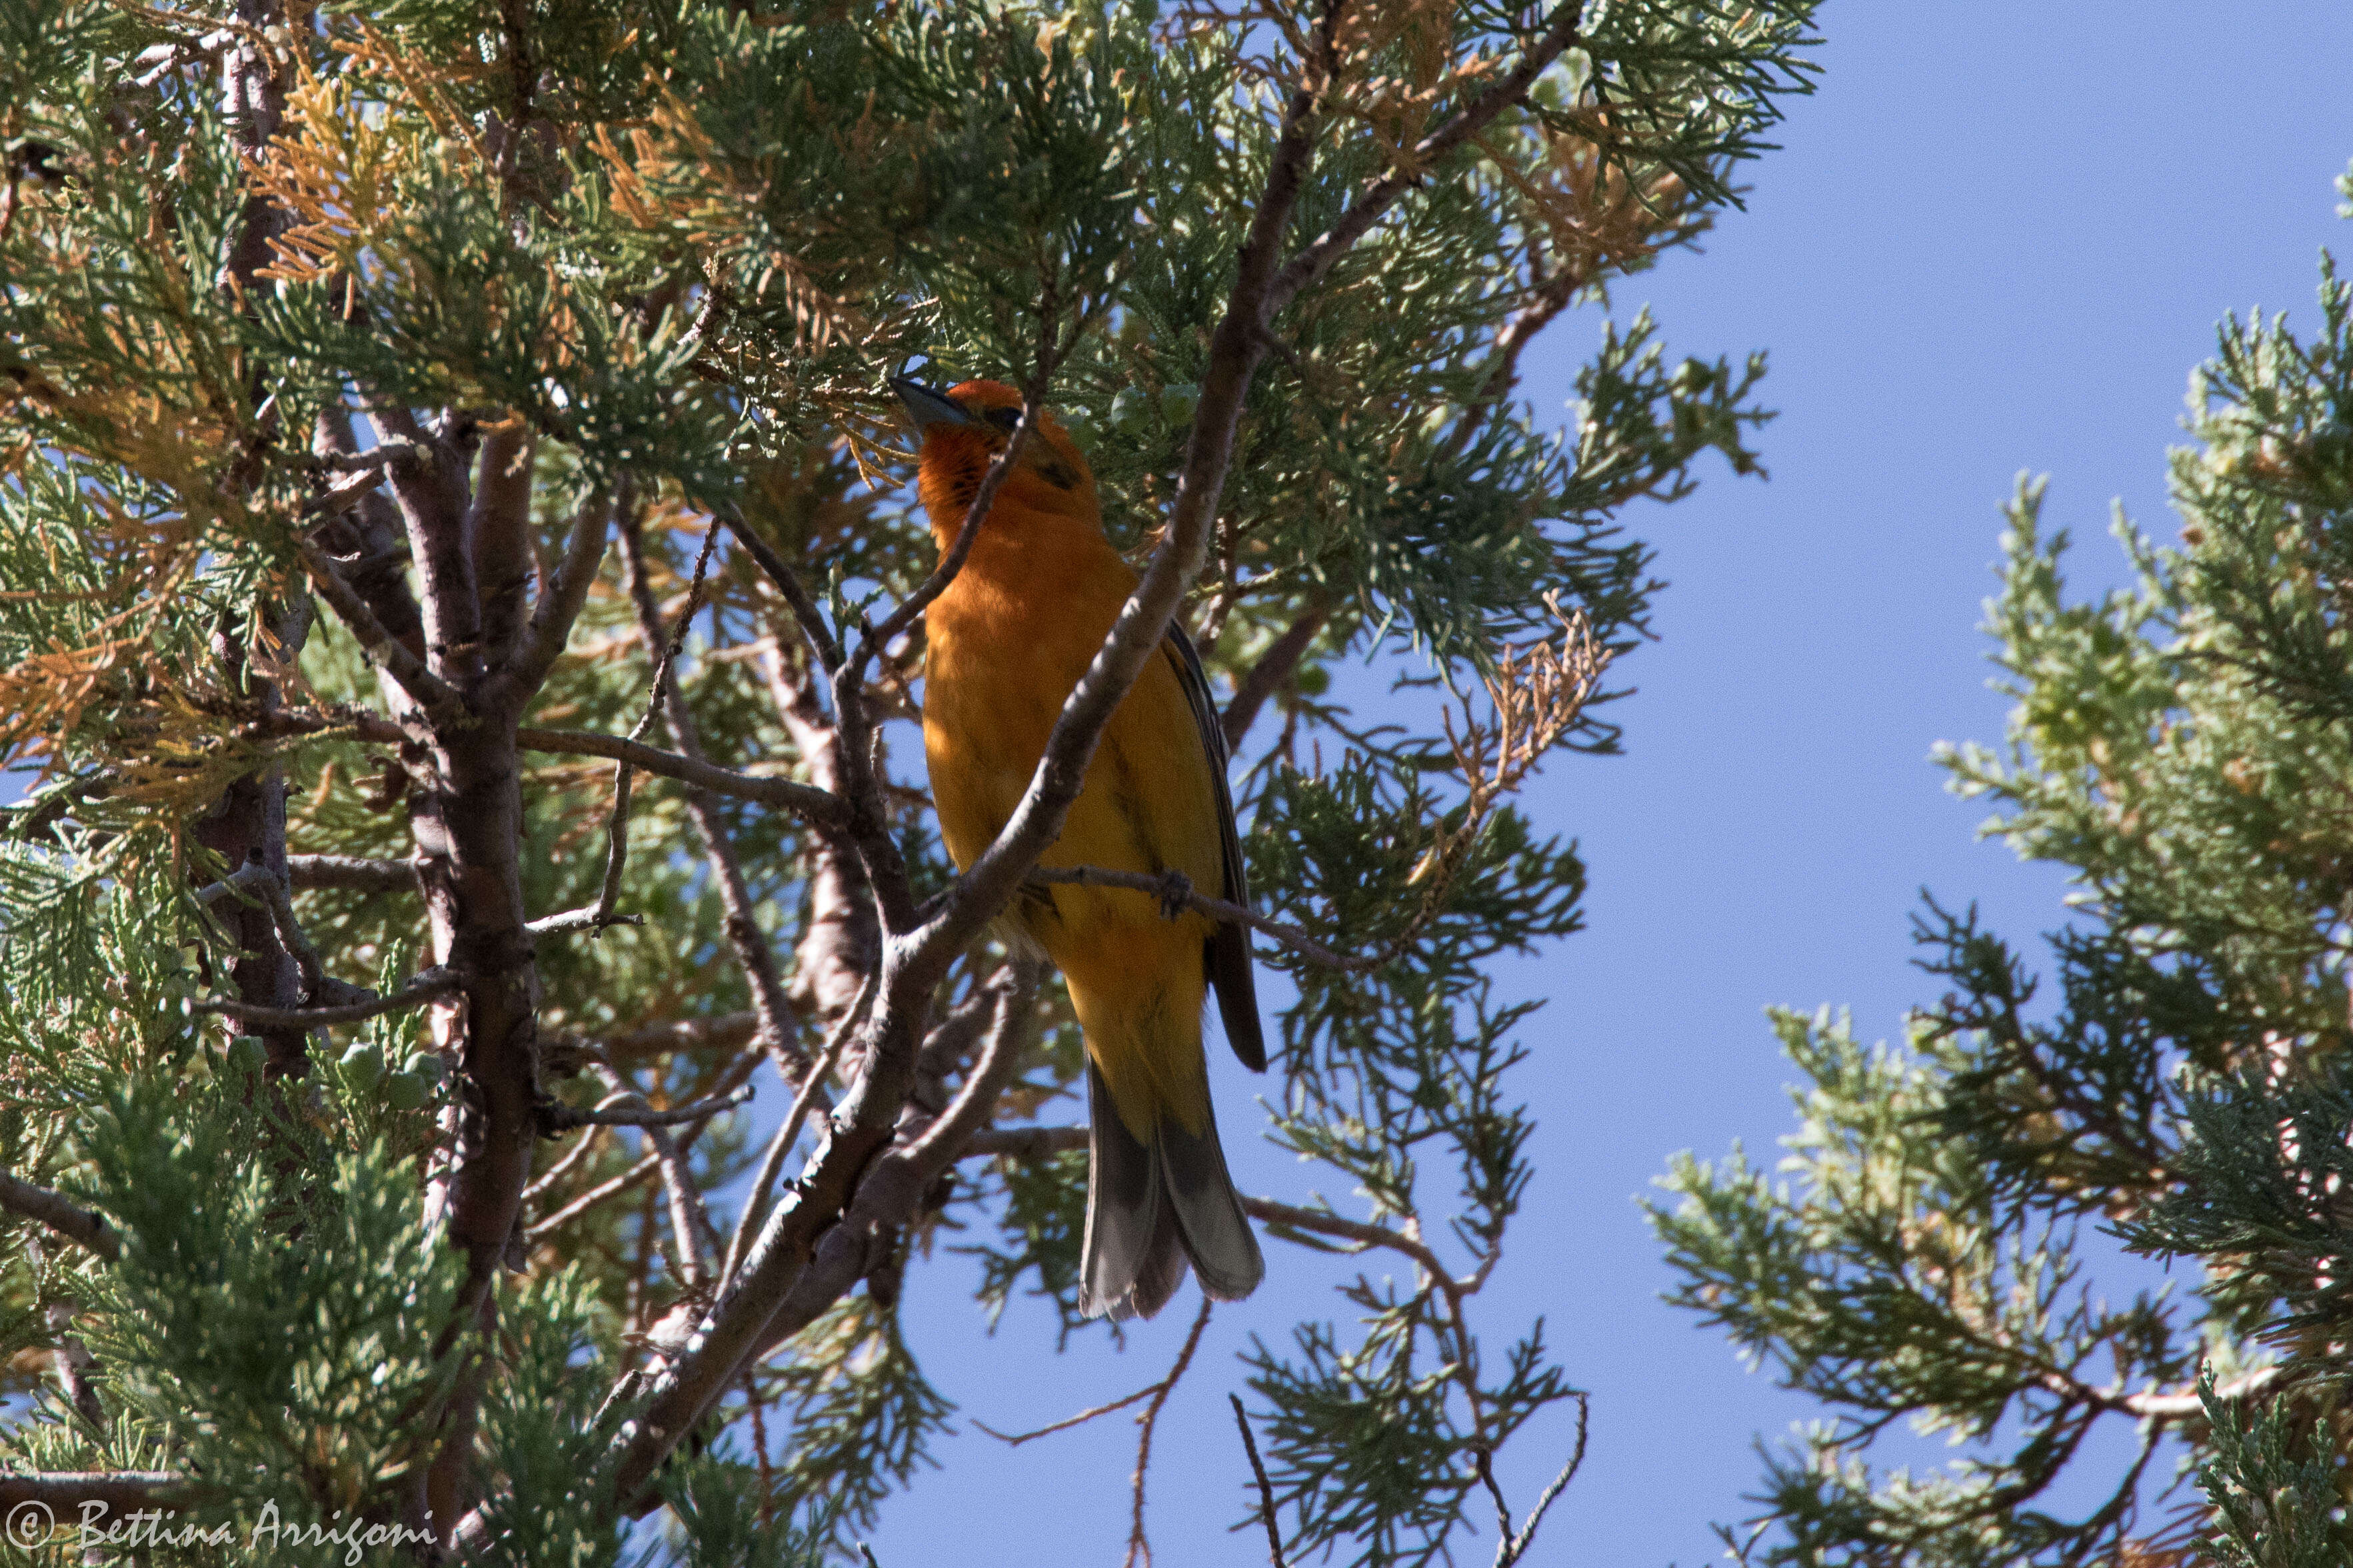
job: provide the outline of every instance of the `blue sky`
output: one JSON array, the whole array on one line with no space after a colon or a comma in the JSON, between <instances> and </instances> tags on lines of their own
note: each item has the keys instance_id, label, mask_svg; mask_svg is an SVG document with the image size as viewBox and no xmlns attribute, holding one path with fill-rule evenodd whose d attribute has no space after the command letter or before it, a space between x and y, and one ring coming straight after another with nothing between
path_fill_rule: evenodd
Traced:
<instances>
[{"instance_id":1,"label":"blue sky","mask_svg":"<svg viewBox=\"0 0 2353 1568\"><path fill-rule=\"evenodd\" d=\"M1864 1037L1891 1037L1932 984L1911 968L1906 921L1924 885L2021 939L2059 921L2060 877L1974 837L1982 809L1946 795L1926 754L1936 741L2001 738L1978 626L2005 501L2021 469L2052 476L2045 519L2075 533L2077 584L2093 590L2120 575L2105 530L2112 499L2165 538L2164 450L2179 441L2183 388L2223 312L2259 306L2311 321L2317 248L2348 243L2331 182L2353 158L2353 8L2326 4L1841 4L1825 7L1820 92L1795 103L1778 151L1754 166L1749 203L1705 242L1617 290L1618 316L1650 303L1673 349L1710 356L1769 349L1767 482L1735 481L1716 464L1697 497L1630 520L1661 547L1660 640L1625 664L1628 756L1556 763L1530 802L1544 826L1578 837L1590 862L1589 931L1510 973L1518 993L1552 999L1528 1030L1538 1173L1484 1319L1499 1338L1539 1312L1570 1375L1594 1395L1591 1454L1530 1561L1545 1565L1697 1565L1717 1559L1709 1521L1738 1518L1759 1468L1750 1445L1810 1413L1657 1297L1671 1283L1635 1204L1674 1152L1769 1153L1790 1120L1766 1005L1851 1006ZM872 1538L882 1564L1117 1563L1126 1534L1133 1429L1120 1417L1009 1452L965 1426ZM1249 1504L1225 1393L1241 1386L1235 1349L1331 1307L1320 1270L1278 1247L1267 1288L1218 1316L1155 1442L1150 1521L1160 1564L1262 1562L1262 1539L1225 1533ZM1128 1352L1053 1355L1050 1333L1017 1315L983 1341L955 1264L911 1275L910 1332L964 1415L1017 1431L1119 1395L1159 1376L1190 1322L1189 1300L1131 1335ZM1591 313L1559 322L1533 356L1527 391L1555 411L1599 331ZM1567 1416L1525 1433L1501 1469L1523 1505L1561 1458ZM1297 1168L1249 1138L1239 1103L1224 1116L1244 1187L1295 1194Z\"/></svg>"}]
</instances>

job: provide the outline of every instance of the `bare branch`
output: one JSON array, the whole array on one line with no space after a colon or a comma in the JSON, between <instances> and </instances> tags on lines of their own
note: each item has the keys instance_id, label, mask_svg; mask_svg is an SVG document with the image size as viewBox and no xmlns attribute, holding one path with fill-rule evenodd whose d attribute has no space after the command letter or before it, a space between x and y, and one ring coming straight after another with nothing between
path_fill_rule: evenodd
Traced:
<instances>
[{"instance_id":1,"label":"bare branch","mask_svg":"<svg viewBox=\"0 0 2353 1568\"><path fill-rule=\"evenodd\" d=\"M644 1025L605 1037L602 1045L607 1058L614 1061L667 1052L736 1048L753 1038L758 1024L755 1016L748 1012L735 1012L702 1018L676 1019Z\"/></svg>"},{"instance_id":2,"label":"bare branch","mask_svg":"<svg viewBox=\"0 0 2353 1568\"><path fill-rule=\"evenodd\" d=\"M226 999L203 1000L194 1005L195 1012L216 1014L265 1027L310 1028L353 1023L423 1004L459 988L464 977L456 971L438 967L424 971L395 993L364 1002L338 1005L291 1009L259 1006Z\"/></svg>"},{"instance_id":3,"label":"bare branch","mask_svg":"<svg viewBox=\"0 0 2353 1568\"><path fill-rule=\"evenodd\" d=\"M1584 1390L1571 1390L1578 1409L1576 1438L1570 1458L1541 1495L1526 1524L1515 1537L1507 1533L1500 1542L1494 1568L1511 1568L1525 1554L1550 1507L1578 1470L1587 1451L1590 1397Z\"/></svg>"},{"instance_id":4,"label":"bare branch","mask_svg":"<svg viewBox=\"0 0 2353 1568\"><path fill-rule=\"evenodd\" d=\"M543 1121L548 1130L558 1132L586 1126L626 1126L644 1128L668 1127L706 1119L743 1105L754 1098L754 1088L747 1084L724 1096L673 1109L654 1110L640 1100L637 1108L586 1110L565 1106L554 1107L544 1115ZM633 1089L628 1094L637 1096Z\"/></svg>"},{"instance_id":5,"label":"bare branch","mask_svg":"<svg viewBox=\"0 0 2353 1568\"><path fill-rule=\"evenodd\" d=\"M35 1222L111 1261L118 1259L121 1249L119 1234L100 1213L80 1207L61 1194L23 1181L5 1172L0 1172L0 1208Z\"/></svg>"},{"instance_id":6,"label":"bare branch","mask_svg":"<svg viewBox=\"0 0 2353 1568\"><path fill-rule=\"evenodd\" d=\"M816 1060L809 1066L793 1103L771 1142L730 1239L720 1275L722 1288L733 1279L754 1226L765 1207L776 1180L810 1110L824 1095L824 1084L864 1016L872 997L875 981L871 975L857 1001L839 1022Z\"/></svg>"},{"instance_id":7,"label":"bare branch","mask_svg":"<svg viewBox=\"0 0 2353 1568\"><path fill-rule=\"evenodd\" d=\"M1477 134L1506 109L1523 100L1534 82L1575 40L1581 16L1581 0L1557 5L1541 35L1518 61L1476 99L1418 142L1395 171L1370 184L1324 234L1285 265L1264 291L1264 321L1270 321L1306 287L1316 281L1408 192L1420 182L1423 171Z\"/></svg>"},{"instance_id":8,"label":"bare branch","mask_svg":"<svg viewBox=\"0 0 2353 1568\"><path fill-rule=\"evenodd\" d=\"M1137 1456L1132 1480L1132 1520L1126 1563L1132 1568L1139 1554L1147 1566L1152 1559L1145 1528L1145 1485L1152 1445L1160 1415L1175 1387L1189 1365L1212 1313L1215 1300L1204 1291L1199 1310L1169 1373L1154 1390L1152 1398L1136 1422L1140 1429Z\"/></svg>"},{"instance_id":9,"label":"bare branch","mask_svg":"<svg viewBox=\"0 0 2353 1568\"><path fill-rule=\"evenodd\" d=\"M1319 597L1311 601L1261 657L1237 688L1223 715L1222 724L1229 750L1236 752L1266 700L1288 680L1333 614L1330 603Z\"/></svg>"},{"instance_id":10,"label":"bare branch","mask_svg":"<svg viewBox=\"0 0 2353 1568\"><path fill-rule=\"evenodd\" d=\"M652 1111L628 1079L605 1064L592 1064L592 1070L616 1092L605 1106L593 1112L558 1111L556 1124L625 1124L638 1127L659 1166L667 1194L678 1269L685 1284L699 1290L709 1279L702 1252L705 1237L716 1237L683 1152L660 1129L683 1121L702 1121L750 1100L753 1090L748 1083L723 1097L672 1111ZM638 1110L617 1111L609 1109L616 1101L635 1100ZM607 1118L626 1115L627 1122L607 1122Z\"/></svg>"},{"instance_id":11,"label":"bare branch","mask_svg":"<svg viewBox=\"0 0 2353 1568\"><path fill-rule=\"evenodd\" d=\"M600 898L599 904L564 911L529 922L526 929L533 938L566 934L582 931L598 931L614 925L641 926L646 922L643 914L617 913Z\"/></svg>"},{"instance_id":12,"label":"bare branch","mask_svg":"<svg viewBox=\"0 0 2353 1568\"><path fill-rule=\"evenodd\" d=\"M1193 892L1189 879L1175 872L1156 875L1086 866L1072 868L1034 868L1025 880L1036 883L1120 888L1154 895L1166 910L1188 909L1223 923L1239 924L1269 935L1319 964L1356 973L1370 971L1396 958L1398 943L1372 955L1346 955L1324 946L1298 927L1271 920L1242 906Z\"/></svg>"},{"instance_id":13,"label":"bare branch","mask_svg":"<svg viewBox=\"0 0 2353 1568\"><path fill-rule=\"evenodd\" d=\"M288 857L289 881L295 890L329 889L375 893L418 890L414 865L406 861L327 855L299 855Z\"/></svg>"},{"instance_id":14,"label":"bare branch","mask_svg":"<svg viewBox=\"0 0 2353 1568\"><path fill-rule=\"evenodd\" d=\"M871 1236L913 1213L925 1190L952 1163L963 1142L988 1122L1002 1088L1017 1071L1026 1046L1039 970L1024 961L1002 988L999 1023L955 1103L920 1136L876 1152L892 1130L871 1125L867 1103L845 1105L800 1181L771 1212L741 1271L658 1379L637 1416L623 1425L611 1457L612 1502L617 1509L633 1506L659 1463L756 1354L803 1327L865 1275ZM878 1003L887 999L887 984L878 989Z\"/></svg>"},{"instance_id":15,"label":"bare branch","mask_svg":"<svg viewBox=\"0 0 2353 1568\"><path fill-rule=\"evenodd\" d=\"M1381 1247L1399 1253L1414 1260L1435 1287L1449 1295L1467 1294L1471 1285L1453 1277L1435 1253L1418 1239L1381 1226L1348 1219L1327 1211L1303 1208L1267 1198L1245 1195L1240 1199L1244 1212L1277 1228L1328 1236L1353 1244L1349 1251Z\"/></svg>"},{"instance_id":16,"label":"bare branch","mask_svg":"<svg viewBox=\"0 0 2353 1568\"><path fill-rule=\"evenodd\" d=\"M1275 1568L1287 1568L1281 1540L1273 1489L1258 1450L1246 1412L1239 1395L1229 1393L1229 1397L1261 1499L1260 1513L1269 1542L1271 1561Z\"/></svg>"},{"instance_id":17,"label":"bare branch","mask_svg":"<svg viewBox=\"0 0 2353 1568\"><path fill-rule=\"evenodd\" d=\"M562 654L595 581L613 514L634 504L634 487L624 479L615 497L592 496L575 519L563 558L551 577L543 582L526 630L501 675L512 692L527 695L537 691Z\"/></svg>"},{"instance_id":18,"label":"bare branch","mask_svg":"<svg viewBox=\"0 0 2353 1568\"><path fill-rule=\"evenodd\" d=\"M517 742L523 750L559 754L597 756L628 763L631 766L713 793L796 813L815 821L832 823L847 820L848 807L841 796L789 780L749 775L672 753L617 736L588 731L525 728L517 731Z\"/></svg>"},{"instance_id":19,"label":"bare branch","mask_svg":"<svg viewBox=\"0 0 2353 1568\"><path fill-rule=\"evenodd\" d=\"M750 527L738 508L730 503L715 508L712 514L723 522L786 600L828 677L842 667L844 653L805 586L783 558Z\"/></svg>"},{"instance_id":20,"label":"bare branch","mask_svg":"<svg viewBox=\"0 0 2353 1568\"><path fill-rule=\"evenodd\" d=\"M685 805L702 846L725 910L724 933L751 990L764 1048L782 1061L802 1066L800 1055L793 1047L794 1016L766 934L761 928L747 880L720 815L708 796L690 792ZM691 762L707 764L696 724L676 676L676 661L685 633L701 600L704 575L721 531L715 522L706 529L686 603L665 641L660 614L648 579L641 528L633 511L620 518L624 578L649 654L658 660L647 720L659 712L680 752ZM615 816L621 822L626 802L617 786Z\"/></svg>"},{"instance_id":21,"label":"bare branch","mask_svg":"<svg viewBox=\"0 0 2353 1568\"><path fill-rule=\"evenodd\" d=\"M583 1193L561 1208L528 1226L524 1233L525 1242L536 1242L587 1211L657 1172L659 1164L659 1153L649 1153L623 1173Z\"/></svg>"},{"instance_id":22,"label":"bare branch","mask_svg":"<svg viewBox=\"0 0 2353 1568\"><path fill-rule=\"evenodd\" d=\"M1054 1153L1081 1150L1088 1147L1088 1130L1081 1127L1040 1127L983 1130L965 1144L965 1157L1003 1157L1019 1160L1037 1160Z\"/></svg>"},{"instance_id":23,"label":"bare branch","mask_svg":"<svg viewBox=\"0 0 2353 1568\"><path fill-rule=\"evenodd\" d=\"M295 546L312 584L351 632L366 658L394 681L439 728L453 728L463 722L469 711L462 697L430 669L427 663L390 633L359 595L342 576L333 560L319 545L298 537Z\"/></svg>"}]
</instances>

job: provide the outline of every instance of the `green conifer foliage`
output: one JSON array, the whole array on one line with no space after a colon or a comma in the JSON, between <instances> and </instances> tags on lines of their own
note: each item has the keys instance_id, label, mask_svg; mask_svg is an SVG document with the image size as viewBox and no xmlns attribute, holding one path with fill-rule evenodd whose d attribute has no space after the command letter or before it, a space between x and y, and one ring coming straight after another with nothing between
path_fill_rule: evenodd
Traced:
<instances>
[{"instance_id":1,"label":"green conifer foliage","mask_svg":"<svg viewBox=\"0 0 2353 1568\"><path fill-rule=\"evenodd\" d=\"M2136 583L2089 603L2064 595L2064 533L2042 530L2040 485L2021 486L1989 625L2013 709L2007 755L1970 745L1941 755L1957 790L1996 805L1989 829L2026 857L2070 868L2072 921L2049 935L2050 976L1967 913L1928 903L1917 929L1926 967L1950 989L1914 1015L1905 1046L1865 1050L1831 1014L1776 1018L1781 1042L1805 1076L1780 1182L1746 1162L1680 1162L1665 1184L1683 1201L1653 1215L1683 1282L1674 1294L1826 1412L1768 1462L1761 1516L1725 1538L1745 1563L2318 1565L2353 1561L2345 1509L2353 1433L2344 1398L2353 1058L2348 1051L2347 804L2353 796L2353 292L2324 258L2316 330L2298 333L2285 317L2228 319L2189 395L2192 445L2171 456L2179 549L2116 521ZM1873 1444L1899 1420L1958 1443L1962 1457L1926 1472L1873 1463ZM2171 1265L2162 1289L2119 1284L2117 1246ZM2123 1463L2094 1471L2084 1443L2103 1429L2126 1436Z\"/></svg>"},{"instance_id":2,"label":"green conifer foliage","mask_svg":"<svg viewBox=\"0 0 2353 1568\"><path fill-rule=\"evenodd\" d=\"M167 1510L186 1528L363 1532L420 1562L797 1563L847 1554L896 1491L925 1475L966 1378L913 1356L898 1310L930 1262L964 1253L987 1308L1098 1333L1077 1311L1082 1044L1059 983L991 934L1057 827L1080 762L1173 616L1190 626L1226 707L1271 996L1294 983L1261 1112L1224 1115L1324 1167L1250 1208L1272 1237L1368 1260L1327 1321L1266 1323L1240 1369L1266 1464L1267 1530L1352 1562L1430 1562L1496 1502L1489 1456L1535 1421L1566 1450L1572 1388L1535 1325L1492 1321L1478 1300L1528 1180L1518 1008L1493 997L1484 964L1574 931L1583 868L1513 797L1548 757L1609 745L1608 662L1643 637L1653 584L1629 509L1681 497L1709 452L1750 473L1761 361L1671 360L1647 318L1605 325L1608 284L1704 232L1810 70L1811 3L842 5L561 0L0 0L0 741L16 781L0 825L0 1506ZM1057 410L1090 452L1111 530L1145 579L996 856L958 877L940 846L912 735L934 559L886 378L1001 378ZM1527 343L1571 310L1601 333L1565 435L1516 395ZM1372 726L1334 697L1330 671L1352 658L1399 671L1413 722ZM178 1539L156 1561L230 1561L230 1546Z\"/></svg>"}]
</instances>

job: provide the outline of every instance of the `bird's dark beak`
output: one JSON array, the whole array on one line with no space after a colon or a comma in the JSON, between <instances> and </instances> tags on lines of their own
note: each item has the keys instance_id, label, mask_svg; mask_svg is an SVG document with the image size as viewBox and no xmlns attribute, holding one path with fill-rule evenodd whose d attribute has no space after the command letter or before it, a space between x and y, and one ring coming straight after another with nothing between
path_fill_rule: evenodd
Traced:
<instances>
[{"instance_id":1,"label":"bird's dark beak","mask_svg":"<svg viewBox=\"0 0 2353 1568\"><path fill-rule=\"evenodd\" d=\"M944 393L907 377L894 377L887 384L898 396L913 425L919 433L932 426L976 425L981 422Z\"/></svg>"}]
</instances>

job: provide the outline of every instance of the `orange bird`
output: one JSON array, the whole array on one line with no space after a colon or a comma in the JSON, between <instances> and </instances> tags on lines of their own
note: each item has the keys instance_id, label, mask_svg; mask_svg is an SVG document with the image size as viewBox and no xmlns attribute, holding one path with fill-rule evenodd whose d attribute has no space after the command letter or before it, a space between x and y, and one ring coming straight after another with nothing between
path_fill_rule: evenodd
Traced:
<instances>
[{"instance_id":1,"label":"orange bird","mask_svg":"<svg viewBox=\"0 0 2353 1568\"><path fill-rule=\"evenodd\" d=\"M1089 1315L1152 1316L1174 1295L1189 1259L1208 1296L1236 1300L1260 1283L1264 1264L1226 1166L1212 1112L1200 1026L1206 990L1214 984L1229 1044L1252 1071L1266 1066L1246 931L1188 910L1168 920L1155 895L1124 889L1028 886L1007 914L1012 933L1040 947L1062 972L1087 1045L1092 1156L1080 1305ZM1000 832L1025 793L1063 704L1100 647L1138 579L1104 535L1090 466L1051 414L1044 414L997 494L961 573L926 611L924 734L932 788L945 846L959 868L969 867ZM1217 710L1196 650L1176 626L1109 722L1060 837L1039 864L1187 876L1195 889L1239 904L1248 899ZM1019 420L1020 395L996 381L968 381L944 393L903 378L892 384L922 437L918 490L943 552L954 542L986 473Z\"/></svg>"}]
</instances>

